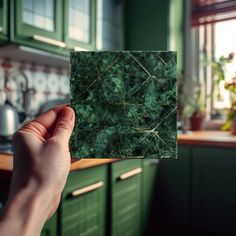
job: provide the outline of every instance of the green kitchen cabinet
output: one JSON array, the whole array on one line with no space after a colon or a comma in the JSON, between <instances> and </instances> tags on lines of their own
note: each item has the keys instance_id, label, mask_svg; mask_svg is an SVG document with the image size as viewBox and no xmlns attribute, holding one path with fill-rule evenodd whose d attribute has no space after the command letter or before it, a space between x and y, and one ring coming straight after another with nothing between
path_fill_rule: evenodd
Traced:
<instances>
[{"instance_id":1,"label":"green kitchen cabinet","mask_svg":"<svg viewBox=\"0 0 236 236\"><path fill-rule=\"evenodd\" d=\"M10 0L13 1L11 12L11 19L14 23L11 34L14 42L28 46L65 55L67 55L71 49L78 50L95 50L96 34L96 0L42 0L38 1L34 0Z\"/></svg>"},{"instance_id":2,"label":"green kitchen cabinet","mask_svg":"<svg viewBox=\"0 0 236 236\"><path fill-rule=\"evenodd\" d=\"M62 52L66 45L63 41L63 26L62 28L63 20L63 0L42 0L38 1L34 0L10 0L13 1L11 12L11 20L14 21L14 27L11 29L15 32L11 32L13 37L13 41L22 44L29 46L36 47L40 49L47 50L54 49L55 51Z\"/></svg>"},{"instance_id":3,"label":"green kitchen cabinet","mask_svg":"<svg viewBox=\"0 0 236 236\"><path fill-rule=\"evenodd\" d=\"M178 146L178 159L161 159L158 166L157 183L156 187L157 191L157 200L156 198L157 205L156 209L157 213L157 222L163 225L175 225L183 227L189 225L190 217L190 205L191 197L190 193L191 177L191 148L187 146Z\"/></svg>"},{"instance_id":4,"label":"green kitchen cabinet","mask_svg":"<svg viewBox=\"0 0 236 236\"><path fill-rule=\"evenodd\" d=\"M8 11L9 7L8 0L0 0L0 43L5 42L8 38Z\"/></svg>"},{"instance_id":5,"label":"green kitchen cabinet","mask_svg":"<svg viewBox=\"0 0 236 236\"><path fill-rule=\"evenodd\" d=\"M65 40L66 44L71 48L77 50L81 49L94 50L96 46L95 44L96 42L96 0L64 0L65 14L64 18Z\"/></svg>"},{"instance_id":6,"label":"green kitchen cabinet","mask_svg":"<svg viewBox=\"0 0 236 236\"><path fill-rule=\"evenodd\" d=\"M111 232L107 235L118 236L128 235L131 236L137 236L141 235L141 175L142 169L141 164L141 160L122 160L124 161L115 162L110 165L111 171L111 197L110 201L111 211L111 221L109 225L111 225Z\"/></svg>"},{"instance_id":7,"label":"green kitchen cabinet","mask_svg":"<svg viewBox=\"0 0 236 236\"><path fill-rule=\"evenodd\" d=\"M156 192L155 191L156 187L155 187L157 183L156 182L158 167L159 160L155 160L147 159L146 160L142 160L142 166L143 170L142 177L142 196L141 194L142 200L142 232L144 232L149 228L151 220L153 213L152 211L154 206L155 196Z\"/></svg>"},{"instance_id":8,"label":"green kitchen cabinet","mask_svg":"<svg viewBox=\"0 0 236 236\"><path fill-rule=\"evenodd\" d=\"M59 210L60 215L59 220L60 235L64 236L68 235L75 236L81 235L92 236L104 236L106 233L106 214L107 180L107 165L91 168L73 172L69 176L65 188L62 194L62 198L61 203Z\"/></svg>"},{"instance_id":9,"label":"green kitchen cabinet","mask_svg":"<svg viewBox=\"0 0 236 236\"><path fill-rule=\"evenodd\" d=\"M43 228L42 233L41 231L41 236L57 236L57 211L46 223Z\"/></svg>"},{"instance_id":10,"label":"green kitchen cabinet","mask_svg":"<svg viewBox=\"0 0 236 236\"><path fill-rule=\"evenodd\" d=\"M235 186L236 176L236 148L203 147L192 147L192 164L193 168L192 173L192 221L194 229L207 231L210 233L217 233L221 235L235 235L236 229L235 221L236 217L236 190Z\"/></svg>"}]
</instances>

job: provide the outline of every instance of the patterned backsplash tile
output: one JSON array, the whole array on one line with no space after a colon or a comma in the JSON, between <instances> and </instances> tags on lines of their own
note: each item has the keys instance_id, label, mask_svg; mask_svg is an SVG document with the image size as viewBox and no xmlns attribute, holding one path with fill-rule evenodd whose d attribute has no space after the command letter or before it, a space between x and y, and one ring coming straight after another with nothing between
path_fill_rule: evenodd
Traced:
<instances>
[{"instance_id":1,"label":"patterned backsplash tile","mask_svg":"<svg viewBox=\"0 0 236 236\"><path fill-rule=\"evenodd\" d=\"M57 99L63 99L68 98L69 94L69 82L68 69L62 68L57 68L45 67L28 63L19 62L15 61L10 61L2 59L0 62L0 104L4 104L7 100L16 108L18 112L27 112L28 116L32 117L36 115L40 111L40 107L44 104L52 100ZM28 100L26 105L25 100Z\"/></svg>"}]
</instances>

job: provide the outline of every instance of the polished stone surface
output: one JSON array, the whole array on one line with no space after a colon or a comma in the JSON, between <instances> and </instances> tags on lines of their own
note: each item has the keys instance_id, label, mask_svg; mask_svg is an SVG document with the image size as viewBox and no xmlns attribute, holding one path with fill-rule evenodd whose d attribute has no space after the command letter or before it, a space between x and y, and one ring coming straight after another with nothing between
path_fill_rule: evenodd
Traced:
<instances>
[{"instance_id":1,"label":"polished stone surface","mask_svg":"<svg viewBox=\"0 0 236 236\"><path fill-rule=\"evenodd\" d=\"M117 157L126 158L176 158L176 121L177 107L176 88L177 84L176 75L176 52L140 51L122 51L120 52L72 52L70 64L71 104L76 114L76 120L75 127L70 142L70 149L72 157L89 158L113 158Z\"/></svg>"}]
</instances>

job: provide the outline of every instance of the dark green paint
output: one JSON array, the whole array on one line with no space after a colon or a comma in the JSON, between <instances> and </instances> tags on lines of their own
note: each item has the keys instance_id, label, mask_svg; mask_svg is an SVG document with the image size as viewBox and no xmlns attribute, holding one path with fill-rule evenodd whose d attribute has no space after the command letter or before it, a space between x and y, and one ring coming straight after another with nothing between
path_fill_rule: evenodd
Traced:
<instances>
[{"instance_id":1,"label":"dark green paint","mask_svg":"<svg viewBox=\"0 0 236 236\"><path fill-rule=\"evenodd\" d=\"M141 183L141 177L142 173L136 175L124 180L120 180L119 177L120 175L133 170L141 167L141 160L124 160L112 164L111 167L111 232L107 235L118 236L128 235L131 236L141 236L141 213L142 215L141 206L141 190L142 192Z\"/></svg>"},{"instance_id":2,"label":"dark green paint","mask_svg":"<svg viewBox=\"0 0 236 236\"><path fill-rule=\"evenodd\" d=\"M9 4L8 0L2 0L0 3L0 25L1 29L0 36L0 43L5 42L7 39L8 41L8 16L9 16L8 14Z\"/></svg>"},{"instance_id":3,"label":"dark green paint","mask_svg":"<svg viewBox=\"0 0 236 236\"><path fill-rule=\"evenodd\" d=\"M55 19L54 26L55 30L51 32L25 23L23 21L23 0L14 0L15 20L15 30L16 36L20 38L29 39L35 34L46 37L61 41L63 40L62 36L62 24L63 20L61 16L62 16L62 0L54 0L54 9Z\"/></svg>"},{"instance_id":4,"label":"dark green paint","mask_svg":"<svg viewBox=\"0 0 236 236\"><path fill-rule=\"evenodd\" d=\"M142 201L141 206L142 204L142 215L141 213L142 219L142 232L144 232L149 229L152 218L151 218L155 210L154 209L154 204L156 200L155 195L156 194L155 189L156 191L158 164L159 160L155 160L145 159L146 160L142 160L142 166L143 170L142 177L142 191L141 195Z\"/></svg>"},{"instance_id":5,"label":"dark green paint","mask_svg":"<svg viewBox=\"0 0 236 236\"><path fill-rule=\"evenodd\" d=\"M87 158L92 157L101 158L120 157L125 158L134 157L163 158L176 157L176 53L172 52L138 51L124 52L71 52L71 104L76 113L76 124L71 139L71 150L72 156L76 157Z\"/></svg>"},{"instance_id":6,"label":"dark green paint","mask_svg":"<svg viewBox=\"0 0 236 236\"><path fill-rule=\"evenodd\" d=\"M89 44L85 44L71 39L68 36L68 0L55 0L55 30L52 32L35 27L24 23L22 17L22 8L23 0L11 0L11 16L10 20L11 28L10 26L11 40L15 43L31 47L65 56L69 56L69 50L70 50L77 46L85 49L96 50L96 0L91 0L91 40ZM66 48L62 48L49 44L43 42L35 41L32 37L34 34L64 42L66 43ZM8 11L4 10L4 14ZM1 39L1 32L0 37Z\"/></svg>"},{"instance_id":7,"label":"dark green paint","mask_svg":"<svg viewBox=\"0 0 236 236\"><path fill-rule=\"evenodd\" d=\"M150 0L146 1L140 0L126 0L125 3L125 49L130 50L168 50L169 34L169 0L161 1L163 0Z\"/></svg>"},{"instance_id":8,"label":"dark green paint","mask_svg":"<svg viewBox=\"0 0 236 236\"><path fill-rule=\"evenodd\" d=\"M89 0L90 2L90 10L91 14L90 19L91 24L90 27L90 42L87 44L84 43L70 38L69 35L68 29L69 19L69 0L64 0L64 6L65 10L64 15L64 39L69 48L80 47L89 50L95 50L96 46L96 2L98 1L94 0Z\"/></svg>"},{"instance_id":9,"label":"dark green paint","mask_svg":"<svg viewBox=\"0 0 236 236\"><path fill-rule=\"evenodd\" d=\"M159 162L157 178L157 183L154 187L157 191L157 217L156 221L160 224L167 225L177 225L182 227L188 225L190 217L189 212L190 198L191 170L191 162L190 155L191 151L189 147L178 146L178 159L163 159Z\"/></svg>"},{"instance_id":10,"label":"dark green paint","mask_svg":"<svg viewBox=\"0 0 236 236\"><path fill-rule=\"evenodd\" d=\"M192 176L192 222L194 229L201 230L214 234L225 235L235 235L236 228L235 224L236 214L236 190L235 186L236 174L235 170L236 166L236 152L235 148L200 147L192 147L192 161L193 165Z\"/></svg>"},{"instance_id":11,"label":"dark green paint","mask_svg":"<svg viewBox=\"0 0 236 236\"><path fill-rule=\"evenodd\" d=\"M107 171L108 165L86 169L75 172L70 173L64 190L62 194L62 199L61 204L59 209L60 213L60 236L69 235L74 236L83 235L94 236L92 235L100 236L104 236L106 231L106 214L107 182ZM81 195L76 197L72 197L71 193L76 190L80 189L100 181L101 181L105 184L100 188L95 190Z\"/></svg>"}]
</instances>

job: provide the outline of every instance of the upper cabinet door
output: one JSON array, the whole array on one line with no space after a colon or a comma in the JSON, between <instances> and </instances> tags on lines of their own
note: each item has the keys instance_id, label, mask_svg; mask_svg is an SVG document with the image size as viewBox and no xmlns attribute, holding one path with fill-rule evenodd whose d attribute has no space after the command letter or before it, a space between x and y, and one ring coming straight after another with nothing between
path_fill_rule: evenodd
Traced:
<instances>
[{"instance_id":1,"label":"upper cabinet door","mask_svg":"<svg viewBox=\"0 0 236 236\"><path fill-rule=\"evenodd\" d=\"M8 1L6 0L0 0L0 39L6 40L8 35Z\"/></svg>"},{"instance_id":2,"label":"upper cabinet door","mask_svg":"<svg viewBox=\"0 0 236 236\"><path fill-rule=\"evenodd\" d=\"M78 50L84 49L91 50L95 49L95 45L96 37L95 33L96 31L96 0L65 0L65 23L64 28L65 26L65 40L67 44L71 48Z\"/></svg>"},{"instance_id":3,"label":"upper cabinet door","mask_svg":"<svg viewBox=\"0 0 236 236\"><path fill-rule=\"evenodd\" d=\"M15 24L16 36L18 39L22 39L30 41L31 40L36 41L40 44L47 44L60 47L65 47L66 45L62 41L62 4L63 4L62 0L15 0Z\"/></svg>"}]
</instances>

